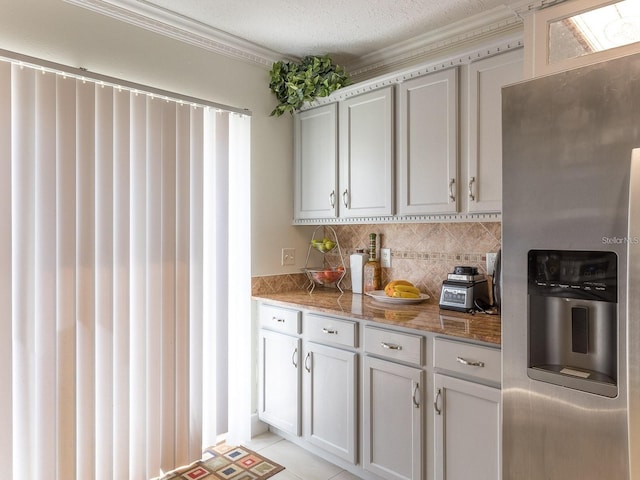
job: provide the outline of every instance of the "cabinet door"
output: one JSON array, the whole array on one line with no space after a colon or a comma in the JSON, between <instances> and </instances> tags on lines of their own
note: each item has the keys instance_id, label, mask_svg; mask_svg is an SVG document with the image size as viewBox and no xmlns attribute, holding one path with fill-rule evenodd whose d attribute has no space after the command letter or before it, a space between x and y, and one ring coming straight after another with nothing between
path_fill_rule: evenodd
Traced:
<instances>
[{"instance_id":1,"label":"cabinet door","mask_svg":"<svg viewBox=\"0 0 640 480\"><path fill-rule=\"evenodd\" d=\"M423 446L424 417L423 394L426 390L423 379L423 370L367 356L363 356L363 468L388 480L422 480L425 468Z\"/></svg>"},{"instance_id":2,"label":"cabinet door","mask_svg":"<svg viewBox=\"0 0 640 480\"><path fill-rule=\"evenodd\" d=\"M478 480L499 480L501 476L501 456L500 389L470 382L440 374L435 374L434 390L436 394L434 405L435 412L436 452L436 480L467 480L472 478Z\"/></svg>"},{"instance_id":3,"label":"cabinet door","mask_svg":"<svg viewBox=\"0 0 640 480\"><path fill-rule=\"evenodd\" d=\"M294 435L300 435L301 428L300 415L301 392L300 383L300 339L288 335L261 329L259 335L259 418L265 422Z\"/></svg>"},{"instance_id":4,"label":"cabinet door","mask_svg":"<svg viewBox=\"0 0 640 480\"><path fill-rule=\"evenodd\" d=\"M357 460L356 425L356 388L357 384L356 365L356 353L309 342L305 347L305 353L303 377L304 393L303 397L304 423L303 430L305 439L310 443L314 444L335 455L355 464Z\"/></svg>"},{"instance_id":5,"label":"cabinet door","mask_svg":"<svg viewBox=\"0 0 640 480\"><path fill-rule=\"evenodd\" d=\"M453 68L403 82L400 86L399 117L398 211L400 215L454 213L458 211L457 191L458 185L458 69Z\"/></svg>"},{"instance_id":6,"label":"cabinet door","mask_svg":"<svg viewBox=\"0 0 640 480\"><path fill-rule=\"evenodd\" d=\"M387 216L393 214L393 128L393 87L389 86L341 101L339 107L339 186L339 213L341 217Z\"/></svg>"},{"instance_id":7,"label":"cabinet door","mask_svg":"<svg viewBox=\"0 0 640 480\"><path fill-rule=\"evenodd\" d=\"M502 192L502 120L501 116L502 106L501 91L503 86L523 80L523 57L522 48L471 63L469 67L469 107L468 182L466 190L468 198L468 212L480 213L500 212Z\"/></svg>"},{"instance_id":8,"label":"cabinet door","mask_svg":"<svg viewBox=\"0 0 640 480\"><path fill-rule=\"evenodd\" d=\"M295 160L294 171L294 217L298 219L315 218L332 218L337 216L337 195L336 191L337 173L337 104L329 104L295 114L294 125Z\"/></svg>"}]
</instances>

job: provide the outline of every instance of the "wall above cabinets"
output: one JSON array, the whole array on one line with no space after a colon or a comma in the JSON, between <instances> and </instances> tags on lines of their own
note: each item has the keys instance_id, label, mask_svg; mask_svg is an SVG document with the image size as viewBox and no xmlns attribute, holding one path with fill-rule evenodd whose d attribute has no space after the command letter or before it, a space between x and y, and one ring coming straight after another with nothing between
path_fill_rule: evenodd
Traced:
<instances>
[{"instance_id":1,"label":"wall above cabinets","mask_svg":"<svg viewBox=\"0 0 640 480\"><path fill-rule=\"evenodd\" d=\"M293 224L404 223L421 222L499 221L501 216L501 87L522 79L522 41L513 41L478 50L461 56L341 90L296 114L294 120L295 163Z\"/></svg>"}]
</instances>

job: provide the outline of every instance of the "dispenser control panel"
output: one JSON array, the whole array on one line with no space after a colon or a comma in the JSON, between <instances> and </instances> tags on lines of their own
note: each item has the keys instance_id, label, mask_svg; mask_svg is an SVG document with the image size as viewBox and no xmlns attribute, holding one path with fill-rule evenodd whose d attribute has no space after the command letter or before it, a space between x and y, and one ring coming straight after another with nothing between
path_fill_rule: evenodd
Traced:
<instances>
[{"instance_id":1,"label":"dispenser control panel","mask_svg":"<svg viewBox=\"0 0 640 480\"><path fill-rule=\"evenodd\" d=\"M610 302L617 302L617 253L609 251L540 250L531 250L528 254L528 289L530 294L565 297L569 298L599 300Z\"/></svg>"}]
</instances>

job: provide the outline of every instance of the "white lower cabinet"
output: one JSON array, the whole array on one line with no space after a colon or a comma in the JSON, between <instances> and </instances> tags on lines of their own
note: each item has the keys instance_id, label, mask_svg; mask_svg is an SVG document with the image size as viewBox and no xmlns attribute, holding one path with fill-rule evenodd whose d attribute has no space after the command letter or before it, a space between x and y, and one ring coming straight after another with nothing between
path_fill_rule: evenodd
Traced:
<instances>
[{"instance_id":1,"label":"white lower cabinet","mask_svg":"<svg viewBox=\"0 0 640 480\"><path fill-rule=\"evenodd\" d=\"M425 388L423 364L424 356L424 336L373 326L367 326L364 331L363 382L363 429L362 433L363 445L363 468L383 478L390 480L423 480L426 469L424 458L425 421L425 409L423 403Z\"/></svg>"},{"instance_id":2,"label":"white lower cabinet","mask_svg":"<svg viewBox=\"0 0 640 480\"><path fill-rule=\"evenodd\" d=\"M360 321L261 303L259 339L259 386L258 413L261 420L272 426L285 437L366 480L499 480L501 476L501 454L500 397L501 357L499 348L434 335L427 332L393 328L374 322Z\"/></svg>"},{"instance_id":3,"label":"white lower cabinet","mask_svg":"<svg viewBox=\"0 0 640 480\"><path fill-rule=\"evenodd\" d=\"M263 421L293 435L300 435L301 428L300 411L301 390L300 385L300 350L301 340L293 336L268 330L261 329L259 335L259 390L259 418Z\"/></svg>"},{"instance_id":4,"label":"white lower cabinet","mask_svg":"<svg viewBox=\"0 0 640 480\"><path fill-rule=\"evenodd\" d=\"M441 374L435 374L434 387L436 394L435 408L436 452L436 479L441 480L500 480L500 389L487 386Z\"/></svg>"},{"instance_id":5,"label":"white lower cabinet","mask_svg":"<svg viewBox=\"0 0 640 480\"><path fill-rule=\"evenodd\" d=\"M434 382L435 476L436 480L501 480L501 417L500 413L501 391L498 385L500 380L500 350L493 348L437 338L434 345L435 353L434 364L438 372L434 374Z\"/></svg>"},{"instance_id":6,"label":"white lower cabinet","mask_svg":"<svg viewBox=\"0 0 640 480\"><path fill-rule=\"evenodd\" d=\"M261 420L293 435L300 435L301 425L300 405L301 397L301 378L300 374L301 342L299 335L301 331L301 311L267 304L260 304L259 309L259 353L258 372L259 376L258 415Z\"/></svg>"},{"instance_id":7,"label":"white lower cabinet","mask_svg":"<svg viewBox=\"0 0 640 480\"><path fill-rule=\"evenodd\" d=\"M357 431L356 427L357 401L357 353L311 342L306 342L304 346L305 356L303 363L303 430L305 440L353 464L357 462Z\"/></svg>"},{"instance_id":8,"label":"white lower cabinet","mask_svg":"<svg viewBox=\"0 0 640 480\"><path fill-rule=\"evenodd\" d=\"M423 456L424 409L421 397L421 390L424 386L424 373L422 369L364 355L363 362L364 379L363 386L363 468L388 480L421 480L423 476Z\"/></svg>"}]
</instances>

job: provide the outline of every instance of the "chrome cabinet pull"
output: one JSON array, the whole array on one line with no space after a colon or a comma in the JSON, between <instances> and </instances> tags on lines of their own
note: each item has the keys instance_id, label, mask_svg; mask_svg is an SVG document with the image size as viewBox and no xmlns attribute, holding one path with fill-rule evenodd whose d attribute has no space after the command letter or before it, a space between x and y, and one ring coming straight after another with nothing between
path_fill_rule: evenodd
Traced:
<instances>
[{"instance_id":1,"label":"chrome cabinet pull","mask_svg":"<svg viewBox=\"0 0 640 480\"><path fill-rule=\"evenodd\" d=\"M452 177L449 183L449 199L453 202L457 201L456 200L456 199L454 191L455 179L453 178Z\"/></svg>"},{"instance_id":2,"label":"chrome cabinet pull","mask_svg":"<svg viewBox=\"0 0 640 480\"><path fill-rule=\"evenodd\" d=\"M442 394L442 392L440 388L437 391L437 393L434 402L434 408L437 415L441 415L442 413L441 409L439 406L439 400Z\"/></svg>"},{"instance_id":3,"label":"chrome cabinet pull","mask_svg":"<svg viewBox=\"0 0 640 480\"><path fill-rule=\"evenodd\" d=\"M338 333L338 331L333 329L328 328L324 328L323 327L322 332L326 334L337 335Z\"/></svg>"},{"instance_id":4,"label":"chrome cabinet pull","mask_svg":"<svg viewBox=\"0 0 640 480\"><path fill-rule=\"evenodd\" d=\"M297 362L297 358L298 348L296 347L293 353L292 358L292 362L293 366L297 368L298 366Z\"/></svg>"},{"instance_id":5,"label":"chrome cabinet pull","mask_svg":"<svg viewBox=\"0 0 640 480\"><path fill-rule=\"evenodd\" d=\"M311 371L308 365L308 361L310 358L310 352L308 352L305 358L304 365L305 370L310 373Z\"/></svg>"},{"instance_id":6,"label":"chrome cabinet pull","mask_svg":"<svg viewBox=\"0 0 640 480\"><path fill-rule=\"evenodd\" d=\"M467 366L484 367L485 363L481 361L469 361L462 357L457 357L456 360L457 362Z\"/></svg>"},{"instance_id":7,"label":"chrome cabinet pull","mask_svg":"<svg viewBox=\"0 0 640 480\"><path fill-rule=\"evenodd\" d=\"M381 346L386 349L393 350L402 350L402 346L400 345L392 344L384 342L381 342Z\"/></svg>"},{"instance_id":8,"label":"chrome cabinet pull","mask_svg":"<svg viewBox=\"0 0 640 480\"><path fill-rule=\"evenodd\" d=\"M330 194L330 204L333 209L335 206L335 190L331 190L333 191Z\"/></svg>"},{"instance_id":9,"label":"chrome cabinet pull","mask_svg":"<svg viewBox=\"0 0 640 480\"><path fill-rule=\"evenodd\" d=\"M471 201L475 201L475 196L473 192L473 184L475 181L475 177L471 177L470 182L469 180L468 190L469 198Z\"/></svg>"},{"instance_id":10,"label":"chrome cabinet pull","mask_svg":"<svg viewBox=\"0 0 640 480\"><path fill-rule=\"evenodd\" d=\"M273 320L279 323L284 323L286 319L280 318L273 316L272 319Z\"/></svg>"},{"instance_id":11,"label":"chrome cabinet pull","mask_svg":"<svg viewBox=\"0 0 640 480\"><path fill-rule=\"evenodd\" d=\"M348 208L349 198L348 189L345 189L345 190L342 195L344 206Z\"/></svg>"},{"instance_id":12,"label":"chrome cabinet pull","mask_svg":"<svg viewBox=\"0 0 640 480\"><path fill-rule=\"evenodd\" d=\"M416 383L414 387L412 398L414 408L419 408L420 406L418 399L417 401L417 396L419 393L419 383Z\"/></svg>"}]
</instances>

